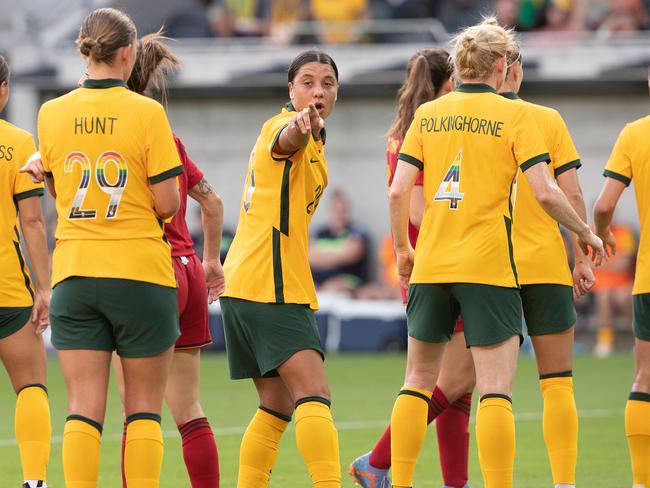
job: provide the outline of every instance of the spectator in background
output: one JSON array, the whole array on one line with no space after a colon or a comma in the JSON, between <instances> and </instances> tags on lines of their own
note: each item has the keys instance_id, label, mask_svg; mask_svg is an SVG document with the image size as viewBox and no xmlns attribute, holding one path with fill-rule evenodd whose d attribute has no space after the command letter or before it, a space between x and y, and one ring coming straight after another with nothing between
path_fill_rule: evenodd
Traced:
<instances>
[{"instance_id":1,"label":"spectator in background","mask_svg":"<svg viewBox=\"0 0 650 488\"><path fill-rule=\"evenodd\" d=\"M212 4L209 8L209 18L215 35L219 37L255 37L268 36L270 32L270 19L272 0L213 0Z\"/></svg>"},{"instance_id":2,"label":"spectator in background","mask_svg":"<svg viewBox=\"0 0 650 488\"><path fill-rule=\"evenodd\" d=\"M204 5L195 5L193 6L186 6L176 11L166 19L164 23L166 34L171 38L210 38L215 36Z\"/></svg>"},{"instance_id":3,"label":"spectator in background","mask_svg":"<svg viewBox=\"0 0 650 488\"><path fill-rule=\"evenodd\" d=\"M494 12L499 24L505 28L517 28L518 23L519 7L517 0L496 0L494 4Z\"/></svg>"},{"instance_id":4,"label":"spectator in background","mask_svg":"<svg viewBox=\"0 0 650 488\"><path fill-rule=\"evenodd\" d=\"M368 249L369 239L365 230L351 223L348 199L342 190L336 188L331 195L329 224L316 230L314 236L310 239L309 250L309 259L315 284L319 291L351 294L364 283L368 281Z\"/></svg>"},{"instance_id":5,"label":"spectator in background","mask_svg":"<svg viewBox=\"0 0 650 488\"><path fill-rule=\"evenodd\" d=\"M612 225L612 231L617 241L617 251L615 255L610 257L602 266L594 270L596 281L593 291L596 301L597 342L594 351L595 357L604 358L610 356L613 349L615 334L614 324L618 316L623 315L627 325L631 324L632 312L632 297L631 292L634 279L634 269L637 246L635 233L629 226L619 223Z\"/></svg>"},{"instance_id":6,"label":"spectator in background","mask_svg":"<svg viewBox=\"0 0 650 488\"><path fill-rule=\"evenodd\" d=\"M308 0L273 0L271 4L270 21L270 34L274 42L281 44L289 44L294 42L295 30L298 23L308 18Z\"/></svg>"},{"instance_id":7,"label":"spectator in background","mask_svg":"<svg viewBox=\"0 0 650 488\"><path fill-rule=\"evenodd\" d=\"M371 9L373 18L400 19L416 19L433 17L435 10L435 0L376 0L372 2Z\"/></svg>"},{"instance_id":8,"label":"spectator in background","mask_svg":"<svg viewBox=\"0 0 650 488\"><path fill-rule=\"evenodd\" d=\"M310 0L309 11L311 19L315 21L324 23L319 30L319 40L321 43L334 44L355 42L359 40L358 34L354 28L353 22L365 19L369 16L368 4L368 0Z\"/></svg>"},{"instance_id":9,"label":"spectator in background","mask_svg":"<svg viewBox=\"0 0 650 488\"><path fill-rule=\"evenodd\" d=\"M609 5L609 9L598 30L605 35L610 35L627 32L633 32L646 29L648 26L648 14L643 0L610 0Z\"/></svg>"},{"instance_id":10,"label":"spectator in background","mask_svg":"<svg viewBox=\"0 0 650 488\"><path fill-rule=\"evenodd\" d=\"M435 6L434 14L444 25L449 32L455 32L469 25L473 25L481 20L482 16L492 12L494 8L492 0L437 0L433 2Z\"/></svg>"},{"instance_id":11,"label":"spectator in background","mask_svg":"<svg viewBox=\"0 0 650 488\"><path fill-rule=\"evenodd\" d=\"M393 243L392 237L389 233L381 241L378 254L379 262L378 261L379 269L377 280L366 284L356 290L355 297L359 299L372 300L401 300L402 296L397 268L396 258Z\"/></svg>"}]
</instances>

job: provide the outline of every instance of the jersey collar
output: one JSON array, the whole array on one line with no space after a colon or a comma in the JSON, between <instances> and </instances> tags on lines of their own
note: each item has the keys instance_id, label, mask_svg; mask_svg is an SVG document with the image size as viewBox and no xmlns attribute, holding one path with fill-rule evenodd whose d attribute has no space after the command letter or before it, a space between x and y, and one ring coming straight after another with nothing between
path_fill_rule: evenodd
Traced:
<instances>
[{"instance_id":1,"label":"jersey collar","mask_svg":"<svg viewBox=\"0 0 650 488\"><path fill-rule=\"evenodd\" d=\"M516 100L519 99L518 95L514 92L502 92L504 93L499 93L499 95L512 100Z\"/></svg>"},{"instance_id":2,"label":"jersey collar","mask_svg":"<svg viewBox=\"0 0 650 488\"><path fill-rule=\"evenodd\" d=\"M116 87L123 87L128 89L128 85L122 80L114 79L86 79L82 85L83 88L96 89L100 89Z\"/></svg>"},{"instance_id":3,"label":"jersey collar","mask_svg":"<svg viewBox=\"0 0 650 488\"><path fill-rule=\"evenodd\" d=\"M459 92L470 93L480 93L487 92L496 93L495 89L489 85L482 83L464 83L459 85L455 90Z\"/></svg>"}]
</instances>

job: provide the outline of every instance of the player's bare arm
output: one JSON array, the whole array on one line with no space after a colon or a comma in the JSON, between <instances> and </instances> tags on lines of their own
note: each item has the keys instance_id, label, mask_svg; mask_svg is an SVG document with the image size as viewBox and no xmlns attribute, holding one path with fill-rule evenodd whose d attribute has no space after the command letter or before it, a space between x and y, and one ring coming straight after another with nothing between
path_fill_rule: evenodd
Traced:
<instances>
[{"instance_id":1,"label":"player's bare arm","mask_svg":"<svg viewBox=\"0 0 650 488\"><path fill-rule=\"evenodd\" d=\"M596 233L603 241L607 255L612 256L616 254L616 242L610 226L613 218L615 208L622 193L626 187L625 183L613 178L607 178L601 192L595 203L593 213Z\"/></svg>"},{"instance_id":2,"label":"player's bare arm","mask_svg":"<svg viewBox=\"0 0 650 488\"><path fill-rule=\"evenodd\" d=\"M223 224L223 201L204 177L197 184L188 191L189 196L199 203L201 210L201 218L204 240L203 265L206 277L206 282L208 289L208 299L211 304L225 291L225 279L220 260L220 253Z\"/></svg>"}]
</instances>

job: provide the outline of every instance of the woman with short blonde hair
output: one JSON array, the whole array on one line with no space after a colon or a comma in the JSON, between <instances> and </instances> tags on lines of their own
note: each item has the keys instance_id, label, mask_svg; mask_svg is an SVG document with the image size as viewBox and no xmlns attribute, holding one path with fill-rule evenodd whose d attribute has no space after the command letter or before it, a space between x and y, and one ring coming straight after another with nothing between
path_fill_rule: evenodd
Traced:
<instances>
[{"instance_id":1,"label":"woman with short blonde hair","mask_svg":"<svg viewBox=\"0 0 650 488\"><path fill-rule=\"evenodd\" d=\"M499 96L495 93L504 83L511 40L508 32L488 19L483 23L466 29L455 38L454 67L459 84L455 92L420 106L405 137L390 194L391 224L400 278L403 284L410 283L407 311L409 336L405 384L397 398L391 419L393 487L411 487L417 457L425 436L428 405L435 385L445 344L451 337L458 315L462 313L466 343L473 356L480 399L476 426L479 455L486 488L510 488L512 483L515 448L514 419L512 414L511 391L522 332L521 302L512 242L512 193L518 169L523 171L536 198L550 216L578 234L582 247L593 246L598 262L602 256L602 243L577 214L549 175L544 163L549 161L548 150L533 118L524 106ZM420 170L424 170L424 185L426 205L416 251L409 244L407 231L411 190Z\"/></svg>"}]
</instances>

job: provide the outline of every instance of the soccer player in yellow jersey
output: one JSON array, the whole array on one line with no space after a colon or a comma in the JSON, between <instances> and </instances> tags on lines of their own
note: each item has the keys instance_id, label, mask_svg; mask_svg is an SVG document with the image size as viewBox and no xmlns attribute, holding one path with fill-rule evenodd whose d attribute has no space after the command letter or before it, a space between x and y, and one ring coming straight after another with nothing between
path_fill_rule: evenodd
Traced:
<instances>
[{"instance_id":1,"label":"soccer player in yellow jersey","mask_svg":"<svg viewBox=\"0 0 650 488\"><path fill-rule=\"evenodd\" d=\"M633 327L635 338L636 366L635 376L625 413L625 424L632 467L633 483L634 488L650 488L650 241L650 145L648 138L650 127L650 115L625 125L619 136L605 168L604 175L606 179L602 190L594 206L594 218L597 233L603 240L608 254L612 255L616 253L616 241L610 227L615 208L624 189L634 180L635 193L640 222L640 239L633 292ZM650 88L650 75L648 82Z\"/></svg>"},{"instance_id":2,"label":"soccer player in yellow jersey","mask_svg":"<svg viewBox=\"0 0 650 488\"><path fill-rule=\"evenodd\" d=\"M405 138L390 193L390 215L401 282L411 281L407 309L409 336L405 384L397 398L391 419L393 487L412 487L416 460L425 437L428 405L435 382L445 344L451 336L458 314L462 314L466 341L474 360L480 400L476 428L480 462L486 488L510 488L512 484L515 449L514 418L512 414L511 393L521 335L521 302L511 239L512 221L512 191L518 169L522 169L535 197L552 217L578 234L584 249L592 245L597 263L602 259L602 243L576 213L543 164L550 160L548 150L533 118L525 105L499 96L496 92L503 84L507 69L506 57L511 44L509 33L488 18L484 23L465 29L455 40L454 64L459 85L456 91L419 107ZM424 170L424 190L426 206L415 255L407 238L410 192L420 170Z\"/></svg>"},{"instance_id":3,"label":"soccer player in yellow jersey","mask_svg":"<svg viewBox=\"0 0 650 488\"><path fill-rule=\"evenodd\" d=\"M436 387L433 392L427 419L429 423L435 421L444 488L467 488L469 439L468 427L472 400L472 392L475 386L474 365L471 354L465 345L462 323L459 319L442 361ZM426 48L419 51L411 57L408 63L406 80L398 92L395 119L388 133L387 155L389 188L393 180L403 139L417 109L421 104L445 95L453 90L451 59L448 52L439 48ZM388 475L391 459L389 426L371 451L355 459L350 466L349 472L357 484L365 488L388 488L390 482ZM426 203L423 190L423 172L420 172L411 192L409 219L409 242L415 247ZM403 300L406 305L408 289L404 287L402 291Z\"/></svg>"},{"instance_id":4,"label":"soccer player in yellow jersey","mask_svg":"<svg viewBox=\"0 0 650 488\"><path fill-rule=\"evenodd\" d=\"M129 488L158 487L163 451L160 412L175 341L179 335L176 289L170 247L163 238L162 221L174 215L180 205L176 177L183 170L163 107L151 99L129 91L126 84L135 62L137 34L132 20L122 12L109 8L92 11L83 21L76 44L88 64L88 79L76 90L43 104L38 117L40 151L49 189L55 195L58 218L52 275L53 289L51 306L52 342L57 349L68 392L68 416L63 435L63 467L67 488L96 487L99 468L100 439L105 410L111 353L115 349L121 358L125 384L125 412L127 419L125 470Z\"/></svg>"},{"instance_id":5,"label":"soccer player in yellow jersey","mask_svg":"<svg viewBox=\"0 0 650 488\"><path fill-rule=\"evenodd\" d=\"M265 122L251 154L241 202L238 228L224 265L226 289L220 301L224 319L226 346L232 379L252 378L259 395L260 405L243 437L240 450L238 488L259 488L267 486L278 451L280 439L294 412L297 445L310 473L315 488L337 488L341 486L338 437L330 411L330 394L323 366L323 351L316 326L314 312L318 305L308 259L308 227L329 178L323 149L325 142L324 122L334 108L338 87L338 70L332 58L323 52L311 50L299 54L291 63L288 74L290 102L285 109Z\"/></svg>"},{"instance_id":6,"label":"soccer player in yellow jersey","mask_svg":"<svg viewBox=\"0 0 650 488\"><path fill-rule=\"evenodd\" d=\"M49 260L44 220L40 209L40 198L43 194L43 185L31 182L27 175L19 174L19 169L36 151L33 137L27 132L17 128L4 120L0 120L0 258L0 356L17 396L15 411L15 434L19 449L25 488L46 487L45 480L50 451L51 424L46 384L46 353L41 333L47 328L50 294ZM10 69L4 58L0 55L0 113L8 103ZM21 250L18 220L31 263L31 270L36 282L34 287Z\"/></svg>"},{"instance_id":7,"label":"soccer player in yellow jersey","mask_svg":"<svg viewBox=\"0 0 650 488\"><path fill-rule=\"evenodd\" d=\"M525 321L534 347L544 404L543 429L555 488L570 488L575 486L578 439L578 418L573 391L572 364L574 337L574 326L576 318L573 296L580 297L594 285L594 276L587 258L579 247L575 245L575 264L572 277L562 236L556 221L549 216L537 202L525 177L518 177L512 239ZM549 151L551 161L548 167L550 176L555 179L583 221L587 221L586 210L576 171L581 165L580 159L564 121L556 110L520 100L517 95L523 78L521 51L517 42L514 38L508 55L508 74L500 90L501 95L526 106L535 120Z\"/></svg>"}]
</instances>

